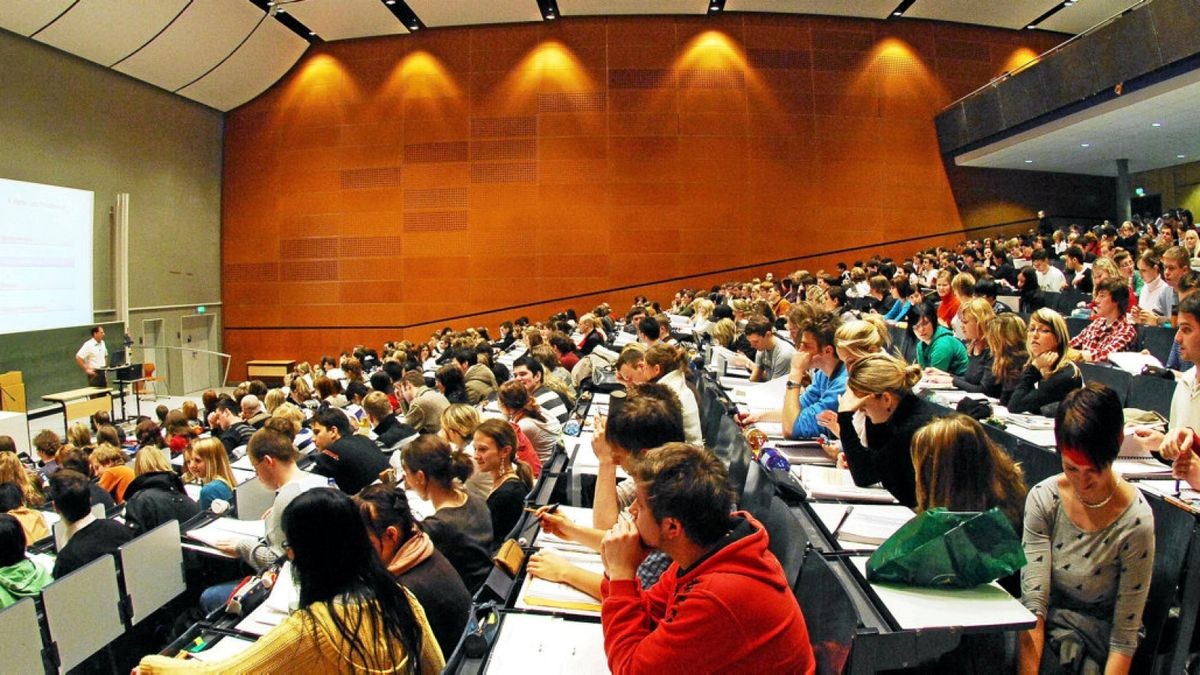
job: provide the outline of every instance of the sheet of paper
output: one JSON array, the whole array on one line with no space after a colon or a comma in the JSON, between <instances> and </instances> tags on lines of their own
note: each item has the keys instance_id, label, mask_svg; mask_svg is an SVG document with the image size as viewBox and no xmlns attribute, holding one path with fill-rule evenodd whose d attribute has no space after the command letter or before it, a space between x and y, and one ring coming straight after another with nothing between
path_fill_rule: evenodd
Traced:
<instances>
[{"instance_id":1,"label":"sheet of paper","mask_svg":"<svg viewBox=\"0 0 1200 675\"><path fill-rule=\"evenodd\" d=\"M994 582L967 589L935 589L888 584L869 584L901 628L912 630L943 627L997 626L1012 630L1030 628L1036 624L1036 616ZM855 556L850 559L865 579L867 557Z\"/></svg>"},{"instance_id":2,"label":"sheet of paper","mask_svg":"<svg viewBox=\"0 0 1200 675\"><path fill-rule=\"evenodd\" d=\"M190 530L183 535L189 538L215 547L217 542L244 539L252 539L257 540L265 536L265 522L261 520L240 520L233 518L219 518L204 526Z\"/></svg>"},{"instance_id":3,"label":"sheet of paper","mask_svg":"<svg viewBox=\"0 0 1200 675\"><path fill-rule=\"evenodd\" d=\"M1150 354L1144 354L1140 352L1114 352L1109 354L1108 359L1111 364L1120 369L1135 375L1139 375L1146 366L1153 366L1159 368L1163 367L1162 362L1156 357Z\"/></svg>"},{"instance_id":4,"label":"sheet of paper","mask_svg":"<svg viewBox=\"0 0 1200 675\"><path fill-rule=\"evenodd\" d=\"M1171 467L1167 466L1156 460L1120 459L1113 461L1113 468L1124 477L1129 478L1169 478L1171 474Z\"/></svg>"},{"instance_id":5,"label":"sheet of paper","mask_svg":"<svg viewBox=\"0 0 1200 675\"><path fill-rule=\"evenodd\" d=\"M810 497L816 499L835 499L856 502L885 503L896 503L895 498L886 490L882 488L856 486L849 471L844 469L806 464L791 466L792 472L803 484Z\"/></svg>"},{"instance_id":6,"label":"sheet of paper","mask_svg":"<svg viewBox=\"0 0 1200 675\"><path fill-rule=\"evenodd\" d=\"M838 539L846 541L877 546L890 537L901 527L914 517L914 513L906 507L899 505L859 505L847 516L838 533Z\"/></svg>"},{"instance_id":7,"label":"sheet of paper","mask_svg":"<svg viewBox=\"0 0 1200 675\"><path fill-rule=\"evenodd\" d=\"M493 675L526 675L530 673L545 675L601 675L609 672L605 654L602 629L600 623L566 620L558 617L530 614L506 614L484 672Z\"/></svg>"}]
</instances>

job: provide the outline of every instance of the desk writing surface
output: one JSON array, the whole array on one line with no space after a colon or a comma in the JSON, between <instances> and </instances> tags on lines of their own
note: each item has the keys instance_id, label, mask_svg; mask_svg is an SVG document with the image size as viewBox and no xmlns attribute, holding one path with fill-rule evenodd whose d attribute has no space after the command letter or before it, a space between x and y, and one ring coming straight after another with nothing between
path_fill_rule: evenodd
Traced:
<instances>
[{"instance_id":1,"label":"desk writing surface","mask_svg":"<svg viewBox=\"0 0 1200 675\"><path fill-rule=\"evenodd\" d=\"M495 641L485 671L492 675L525 675L529 673L573 675L589 675L609 672L605 654L602 628L600 623L567 620L557 617L532 614L506 614Z\"/></svg>"},{"instance_id":2,"label":"desk writing surface","mask_svg":"<svg viewBox=\"0 0 1200 675\"><path fill-rule=\"evenodd\" d=\"M876 595L896 621L899 628L909 630L947 628L990 628L997 627L1009 630L1027 629L1036 625L1036 617L995 582L967 589L936 589L905 586L897 584L867 582ZM849 561L865 580L868 556L853 556Z\"/></svg>"},{"instance_id":3,"label":"desk writing surface","mask_svg":"<svg viewBox=\"0 0 1200 675\"><path fill-rule=\"evenodd\" d=\"M102 387L86 387L77 389L61 392L42 395L42 399L48 401L62 403L69 401L86 398L90 398L111 393L109 389Z\"/></svg>"}]
</instances>

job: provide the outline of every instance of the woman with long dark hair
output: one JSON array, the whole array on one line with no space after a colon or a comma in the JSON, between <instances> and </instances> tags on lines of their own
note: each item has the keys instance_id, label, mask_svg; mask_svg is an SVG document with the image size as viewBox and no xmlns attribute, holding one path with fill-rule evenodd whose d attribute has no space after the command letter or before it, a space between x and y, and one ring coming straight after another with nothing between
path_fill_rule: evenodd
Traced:
<instances>
[{"instance_id":1,"label":"woman with long dark hair","mask_svg":"<svg viewBox=\"0 0 1200 675\"><path fill-rule=\"evenodd\" d=\"M347 495L333 488L315 488L292 500L283 514L283 526L287 539L287 556L292 560L299 589L299 609L247 650L224 661L204 663L160 656L146 656L139 665L139 672L146 673L180 670L209 673L287 671L294 673L354 672L431 674L440 672L445 662L420 605L392 579L372 545L358 509Z\"/></svg>"}]
</instances>

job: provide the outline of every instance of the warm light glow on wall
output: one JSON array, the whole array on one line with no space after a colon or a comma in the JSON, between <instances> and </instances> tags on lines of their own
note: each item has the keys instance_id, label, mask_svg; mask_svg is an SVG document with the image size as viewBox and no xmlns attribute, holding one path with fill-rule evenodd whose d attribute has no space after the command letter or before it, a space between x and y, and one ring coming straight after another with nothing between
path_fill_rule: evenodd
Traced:
<instances>
[{"instance_id":1,"label":"warm light glow on wall","mask_svg":"<svg viewBox=\"0 0 1200 675\"><path fill-rule=\"evenodd\" d=\"M399 61L384 84L381 93L384 97L399 96L406 98L428 98L459 97L462 93L460 87L438 58L426 51L420 50L409 54Z\"/></svg>"},{"instance_id":2,"label":"warm light glow on wall","mask_svg":"<svg viewBox=\"0 0 1200 675\"><path fill-rule=\"evenodd\" d=\"M1038 54L1028 47L1020 47L1013 51L1006 60L999 74L1006 72L1015 73L1020 69L1026 68L1034 64L1038 59Z\"/></svg>"},{"instance_id":3,"label":"warm light glow on wall","mask_svg":"<svg viewBox=\"0 0 1200 675\"><path fill-rule=\"evenodd\" d=\"M928 103L931 114L949 102L947 94L940 83L913 48L903 40L893 37L888 37L877 44L870 53L866 61L855 76L851 89L856 95L881 97L885 101L891 99L919 98Z\"/></svg>"},{"instance_id":4,"label":"warm light glow on wall","mask_svg":"<svg viewBox=\"0 0 1200 675\"><path fill-rule=\"evenodd\" d=\"M588 92L597 90L596 82L571 49L557 40L547 40L539 43L517 64L489 95L491 106L503 114L509 114L522 109L529 99L540 93Z\"/></svg>"},{"instance_id":5,"label":"warm light glow on wall","mask_svg":"<svg viewBox=\"0 0 1200 675\"><path fill-rule=\"evenodd\" d=\"M748 70L744 52L729 36L717 30L709 30L699 34L687 43L674 64L674 69L733 70Z\"/></svg>"},{"instance_id":6,"label":"warm light glow on wall","mask_svg":"<svg viewBox=\"0 0 1200 675\"><path fill-rule=\"evenodd\" d=\"M357 100L361 93L342 63L329 54L316 54L307 60L299 69L298 73L289 81L284 96L289 105L304 105L323 98L333 97L345 102Z\"/></svg>"}]
</instances>

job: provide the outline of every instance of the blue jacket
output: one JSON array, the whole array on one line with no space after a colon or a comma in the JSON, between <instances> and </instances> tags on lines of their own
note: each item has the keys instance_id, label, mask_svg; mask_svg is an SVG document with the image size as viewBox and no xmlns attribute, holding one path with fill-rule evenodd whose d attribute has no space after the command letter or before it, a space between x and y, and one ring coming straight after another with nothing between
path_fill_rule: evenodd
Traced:
<instances>
[{"instance_id":1,"label":"blue jacket","mask_svg":"<svg viewBox=\"0 0 1200 675\"><path fill-rule=\"evenodd\" d=\"M825 410L837 411L839 397L846 389L848 376L848 372L844 364L839 362L833 376L829 377L821 370L814 371L812 384L803 392L800 401L801 409L791 429L792 438L813 438L818 436L823 429L816 422L816 415Z\"/></svg>"},{"instance_id":2,"label":"blue jacket","mask_svg":"<svg viewBox=\"0 0 1200 675\"><path fill-rule=\"evenodd\" d=\"M887 321L899 321L904 320L911 306L911 301L906 300L900 300L893 304L892 308L882 317Z\"/></svg>"}]
</instances>

